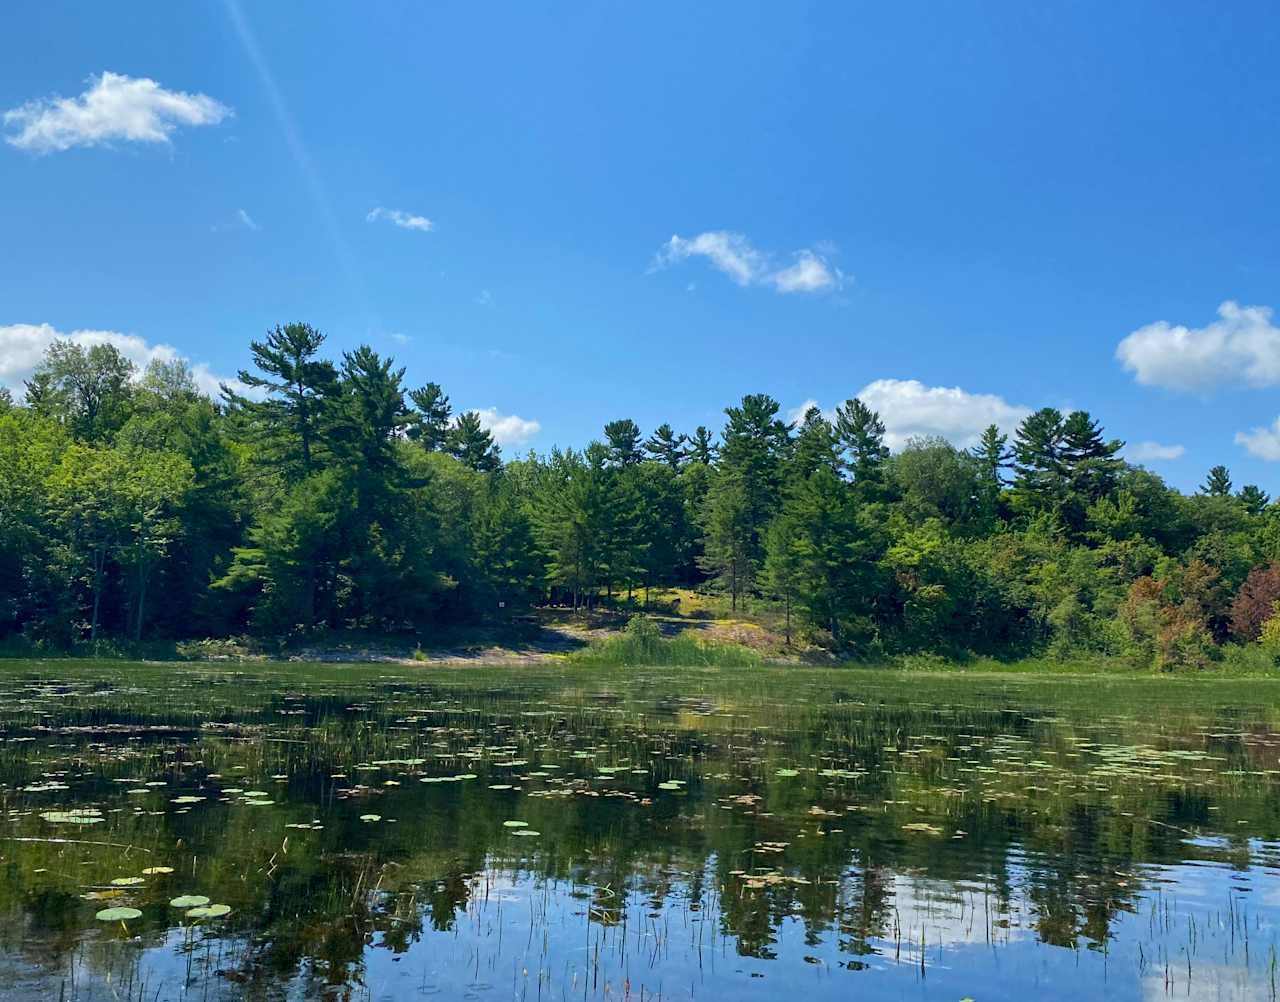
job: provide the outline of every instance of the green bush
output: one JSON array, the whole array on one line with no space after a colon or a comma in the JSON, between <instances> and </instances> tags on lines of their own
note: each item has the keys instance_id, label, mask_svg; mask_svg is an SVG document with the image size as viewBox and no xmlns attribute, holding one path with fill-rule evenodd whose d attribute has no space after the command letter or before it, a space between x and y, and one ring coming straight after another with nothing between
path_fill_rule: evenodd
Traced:
<instances>
[{"instance_id":1,"label":"green bush","mask_svg":"<svg viewBox=\"0 0 1280 1002\"><path fill-rule=\"evenodd\" d=\"M570 660L577 664L600 666L678 666L701 667L757 667L764 663L759 653L746 646L705 641L687 631L670 638L663 637L656 622L644 616L634 616L622 634L595 641L587 647L570 655Z\"/></svg>"}]
</instances>

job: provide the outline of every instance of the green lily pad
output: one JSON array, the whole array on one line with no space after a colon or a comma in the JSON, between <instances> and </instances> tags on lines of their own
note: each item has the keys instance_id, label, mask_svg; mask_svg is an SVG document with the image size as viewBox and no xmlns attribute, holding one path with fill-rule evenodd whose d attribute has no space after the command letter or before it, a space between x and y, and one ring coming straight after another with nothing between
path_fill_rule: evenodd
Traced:
<instances>
[{"instance_id":1,"label":"green lily pad","mask_svg":"<svg viewBox=\"0 0 1280 1002\"><path fill-rule=\"evenodd\" d=\"M195 907L186 912L186 917L193 919L220 918L228 914L233 910L227 904L212 904L211 905Z\"/></svg>"},{"instance_id":2,"label":"green lily pad","mask_svg":"<svg viewBox=\"0 0 1280 1002\"><path fill-rule=\"evenodd\" d=\"M126 921L136 919L141 917L142 913L139 909L128 907L113 907L98 911L95 915L95 918L100 921Z\"/></svg>"},{"instance_id":3,"label":"green lily pad","mask_svg":"<svg viewBox=\"0 0 1280 1002\"><path fill-rule=\"evenodd\" d=\"M49 823L62 824L91 825L102 822L104 818L97 809L81 809L66 811L50 811L41 813L40 817Z\"/></svg>"},{"instance_id":4,"label":"green lily pad","mask_svg":"<svg viewBox=\"0 0 1280 1002\"><path fill-rule=\"evenodd\" d=\"M186 909L208 905L211 901L208 897L200 895L182 895L171 900L170 905L175 908Z\"/></svg>"}]
</instances>

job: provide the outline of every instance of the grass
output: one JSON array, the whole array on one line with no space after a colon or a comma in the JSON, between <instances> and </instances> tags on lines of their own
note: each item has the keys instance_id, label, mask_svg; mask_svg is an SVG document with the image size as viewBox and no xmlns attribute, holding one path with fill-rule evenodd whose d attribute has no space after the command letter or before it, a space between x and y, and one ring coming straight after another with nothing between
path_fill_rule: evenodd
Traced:
<instances>
[{"instance_id":1,"label":"grass","mask_svg":"<svg viewBox=\"0 0 1280 1002\"><path fill-rule=\"evenodd\" d=\"M924 653L903 655L886 662L845 664L851 668L884 669L902 671L971 674L1144 677L1216 680L1233 679L1280 679L1280 669L1273 656L1253 645L1246 647L1227 647L1222 659L1202 669L1162 670L1121 657L1097 655L1033 656L1009 660L981 657L959 659Z\"/></svg>"},{"instance_id":2,"label":"grass","mask_svg":"<svg viewBox=\"0 0 1280 1002\"><path fill-rule=\"evenodd\" d=\"M629 667L648 666L689 667L754 668L764 664L765 660L756 650L740 645L707 641L686 632L670 638L646 634L641 635L629 629L623 633L593 642L587 647L568 655L567 663L589 666Z\"/></svg>"}]
</instances>

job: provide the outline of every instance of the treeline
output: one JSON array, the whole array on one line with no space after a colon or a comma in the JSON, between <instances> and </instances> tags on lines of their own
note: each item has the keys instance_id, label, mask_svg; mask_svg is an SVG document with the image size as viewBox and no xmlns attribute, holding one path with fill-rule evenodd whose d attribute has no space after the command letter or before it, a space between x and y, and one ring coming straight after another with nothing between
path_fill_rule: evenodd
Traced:
<instances>
[{"instance_id":1,"label":"treeline","mask_svg":"<svg viewBox=\"0 0 1280 1002\"><path fill-rule=\"evenodd\" d=\"M793 426L768 395L749 395L727 409L724 428L680 434L664 423L646 437L631 419L613 421L587 448L505 460L476 413L455 414L441 386L406 387L403 370L365 345L333 361L322 357L324 337L310 326L291 323L250 344L254 368L216 402L199 393L184 363L155 361L141 374L111 345L53 344L19 401L0 394L0 643L63 649L88 642L253 634L276 638L323 629L418 630L545 602L573 606L647 601L650 589L677 585L721 592L730 608L768 613L801 639L848 655L1094 653L1162 667L1204 666L1230 652L1273 660L1280 649L1280 509L1255 485L1235 491L1227 469L1216 466L1199 492L1186 497L1146 469L1129 465L1090 414L1045 408L1027 417L1011 439L992 426L971 451L928 437L890 454L880 416L852 398L829 419L814 408Z\"/></svg>"}]
</instances>

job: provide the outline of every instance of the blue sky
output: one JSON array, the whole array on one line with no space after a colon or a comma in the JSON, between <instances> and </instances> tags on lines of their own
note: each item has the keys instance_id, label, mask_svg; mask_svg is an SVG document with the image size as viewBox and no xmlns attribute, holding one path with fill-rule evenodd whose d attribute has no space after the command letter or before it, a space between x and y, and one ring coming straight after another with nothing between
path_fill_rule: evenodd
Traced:
<instances>
[{"instance_id":1,"label":"blue sky","mask_svg":"<svg viewBox=\"0 0 1280 1002\"><path fill-rule=\"evenodd\" d=\"M720 428L723 407L747 392L770 392L788 409L863 394L883 412L894 440L933 431L963 442L990 419L1012 423L1025 407L1086 407L1172 483L1191 489L1213 462L1280 494L1280 331L1268 308L1280 305L1280 16L1266 3L882 4L266 4L213 1L188 4L27 4L6 9L0 40L0 219L0 381L18 386L39 346L57 333L109 331L140 358L169 350L191 358L209 383L247 364L247 342L276 323L305 319L328 333L334 353L365 341L401 360L412 385L438 380L458 407L483 410L511 452L584 442L612 418Z\"/></svg>"}]
</instances>

